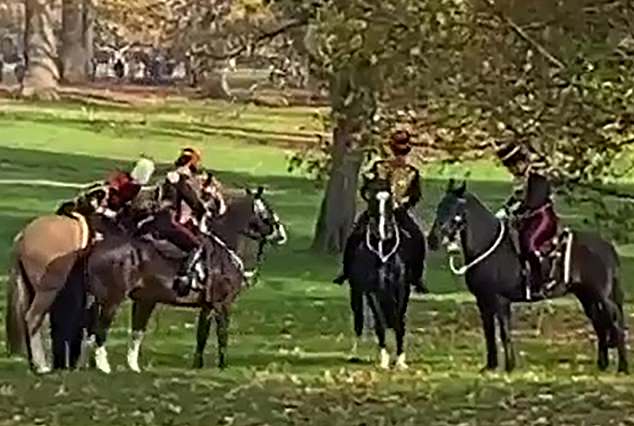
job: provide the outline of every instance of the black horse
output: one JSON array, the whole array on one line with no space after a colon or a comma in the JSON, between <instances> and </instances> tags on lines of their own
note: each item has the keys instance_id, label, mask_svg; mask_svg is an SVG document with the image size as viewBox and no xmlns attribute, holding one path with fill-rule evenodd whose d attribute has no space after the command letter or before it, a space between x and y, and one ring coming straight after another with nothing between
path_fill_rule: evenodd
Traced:
<instances>
[{"instance_id":1,"label":"black horse","mask_svg":"<svg viewBox=\"0 0 634 426\"><path fill-rule=\"evenodd\" d=\"M466 191L466 182L457 188L451 180L444 196L437 207L436 217L430 235L430 247L435 250L442 244L462 248L465 265L458 269L451 263L454 273L465 276L468 289L475 296L480 313L487 345L487 362L484 370L495 370L498 365L495 325L497 319L505 355L505 365L507 372L515 368L515 354L511 339L511 303L524 301L525 279L514 241L506 222L498 219L472 194ZM597 235L583 232L573 232L572 241L568 243L557 274L559 283L553 291L552 297L572 293L577 297L591 322L598 338L598 368L604 371L609 365L608 348L616 346L618 350L618 372L628 372L623 305L624 295L618 280L619 260L614 246Z\"/></svg>"},{"instance_id":2,"label":"black horse","mask_svg":"<svg viewBox=\"0 0 634 426\"><path fill-rule=\"evenodd\" d=\"M410 286L407 280L405 260L411 250L408 246L409 240L403 231L397 225L394 214L389 182L378 179L369 183L367 189L368 213L369 218L365 241L356 250L351 264L349 277L351 302L356 338L361 339L364 322L364 297L368 303L374 318L374 324L380 350L380 367L387 370L390 366L390 357L386 347L386 328L393 329L396 337L396 368L407 369L406 359L404 350L405 320L410 294ZM420 258L419 262L424 262L424 258Z\"/></svg>"}]
</instances>

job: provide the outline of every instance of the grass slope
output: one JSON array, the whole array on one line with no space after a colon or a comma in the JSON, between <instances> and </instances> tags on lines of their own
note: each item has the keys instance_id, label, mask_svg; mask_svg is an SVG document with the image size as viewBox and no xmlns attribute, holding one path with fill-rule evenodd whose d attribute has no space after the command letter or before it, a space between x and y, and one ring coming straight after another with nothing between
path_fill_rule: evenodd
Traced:
<instances>
[{"instance_id":1,"label":"grass slope","mask_svg":"<svg viewBox=\"0 0 634 426\"><path fill-rule=\"evenodd\" d=\"M619 425L634 424L634 390L632 379L596 373L590 330L575 303L567 302L515 307L515 338L520 360L517 373L480 376L483 348L477 312L461 281L450 275L444 258L436 253L430 260L428 279L435 295L410 304L408 350L411 370L406 373L382 373L373 368L374 340L371 336L363 350L367 363L348 364L346 354L352 336L346 290L328 283L338 268L336 258L307 253L320 194L310 181L285 173L285 150L308 141L315 126L310 109L271 110L222 104L178 104L165 107L86 109L72 105L59 106L7 103L0 106L0 179L44 179L79 182L101 179L112 167L123 166L142 151L165 163L173 158L179 146L193 144L203 149L207 165L217 170L224 181L233 186L264 184L271 190L270 198L290 228L290 246L270 252L260 285L243 294L236 306L231 327L230 368L222 373L215 368L214 345L209 345L208 368L198 372L189 369L194 343L195 312L163 307L153 319L142 353L143 375L134 375L124 368L126 340L130 314L127 305L119 314L109 344L112 364L118 366L111 376L84 371L39 378L28 373L22 360L0 358L0 425L73 425L102 424L209 425L318 424L340 425L399 424L426 425ZM0 266L5 269L11 237L31 218L52 210L59 200L73 195L72 189L0 184ZM510 188L503 172L487 163L469 164L473 190L492 206L499 204ZM460 176L465 166L446 169L427 167L422 212L427 224L448 176ZM587 212L576 206L562 206L567 221L581 226ZM627 288L633 267L629 247L620 247L625 263L624 280Z\"/></svg>"}]
</instances>

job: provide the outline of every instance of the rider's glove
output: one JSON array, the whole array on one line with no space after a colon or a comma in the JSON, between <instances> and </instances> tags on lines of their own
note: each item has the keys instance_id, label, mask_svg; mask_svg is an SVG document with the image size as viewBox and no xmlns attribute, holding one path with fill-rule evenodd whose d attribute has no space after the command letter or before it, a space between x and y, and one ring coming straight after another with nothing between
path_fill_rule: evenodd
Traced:
<instances>
[{"instance_id":1,"label":"rider's glove","mask_svg":"<svg viewBox=\"0 0 634 426\"><path fill-rule=\"evenodd\" d=\"M501 220L503 219L507 219L509 215L508 216L508 212L506 208L502 208L495 213L495 217Z\"/></svg>"}]
</instances>

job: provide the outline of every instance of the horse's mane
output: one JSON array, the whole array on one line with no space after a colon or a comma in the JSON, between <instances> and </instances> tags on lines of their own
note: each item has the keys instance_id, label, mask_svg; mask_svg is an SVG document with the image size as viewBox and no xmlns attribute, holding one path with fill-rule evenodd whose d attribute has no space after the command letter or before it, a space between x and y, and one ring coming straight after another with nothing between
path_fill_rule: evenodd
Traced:
<instances>
[{"instance_id":1,"label":"horse's mane","mask_svg":"<svg viewBox=\"0 0 634 426\"><path fill-rule=\"evenodd\" d=\"M251 217L252 213L253 196L249 195L239 194L234 193L229 196L227 202L227 212L222 216L214 220L214 227L223 228L223 231L228 232L235 232L240 230Z\"/></svg>"}]
</instances>

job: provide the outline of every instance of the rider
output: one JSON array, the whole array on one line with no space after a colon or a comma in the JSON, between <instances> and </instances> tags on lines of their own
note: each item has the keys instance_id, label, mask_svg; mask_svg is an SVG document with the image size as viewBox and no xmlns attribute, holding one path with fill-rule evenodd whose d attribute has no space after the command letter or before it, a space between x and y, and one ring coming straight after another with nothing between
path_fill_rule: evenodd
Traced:
<instances>
[{"instance_id":1,"label":"rider","mask_svg":"<svg viewBox=\"0 0 634 426\"><path fill-rule=\"evenodd\" d=\"M106 196L102 206L104 215L108 217L115 217L133 200L134 200L141 190L143 185L148 183L154 171L155 167L153 162L146 158L141 158L136 164L131 172L127 172L119 170L112 173L108 178L105 185L106 191Z\"/></svg>"},{"instance_id":2,"label":"rider","mask_svg":"<svg viewBox=\"0 0 634 426\"><path fill-rule=\"evenodd\" d=\"M199 151L193 148L184 148L175 162L175 169L168 173L162 187L160 200L161 208L153 223L159 236L168 240L188 254L187 259L182 264L175 282L175 289L180 295L185 295L194 284L193 276L194 268L202 254L202 242L197 235L199 225L207 210L201 198L201 189L199 181L196 177L201 159L201 155Z\"/></svg>"},{"instance_id":3,"label":"rider","mask_svg":"<svg viewBox=\"0 0 634 426\"><path fill-rule=\"evenodd\" d=\"M544 257L544 250L547 246L557 235L559 219L553 207L551 181L544 172L538 170L539 163L532 162L529 153L520 146L505 145L498 149L497 153L503 165L508 168L515 178L522 180L522 186L516 189L497 216L501 218L510 216L515 223L519 232L520 249L522 260L530 272L530 285L527 292L528 299L543 297L543 288L544 282L542 261Z\"/></svg>"},{"instance_id":4,"label":"rider","mask_svg":"<svg viewBox=\"0 0 634 426\"><path fill-rule=\"evenodd\" d=\"M398 225L410 235L413 250L411 259L407 262L410 276L410 283L418 290L422 292L428 292L423 280L423 272L424 268L423 259L425 247L424 236L413 216L413 209L421 198L419 171L407 162L407 156L411 150L411 137L408 131L400 130L393 133L390 139L389 145L394 157L388 160L380 160L374 163L365 177L360 193L365 194L366 184L377 178L389 180L395 205L394 215ZM349 270L356 248L362 243L369 220L369 214L365 210L358 218L348 239L345 246L343 260L343 272L333 281L340 285L349 278Z\"/></svg>"},{"instance_id":5,"label":"rider","mask_svg":"<svg viewBox=\"0 0 634 426\"><path fill-rule=\"evenodd\" d=\"M112 173L104 182L93 185L87 189L74 200L63 203L57 213L72 216L72 211L88 215L93 212L100 214L110 219L114 219L134 200L141 190L142 186L148 183L156 167L151 159L141 158L130 172L119 170Z\"/></svg>"}]
</instances>

